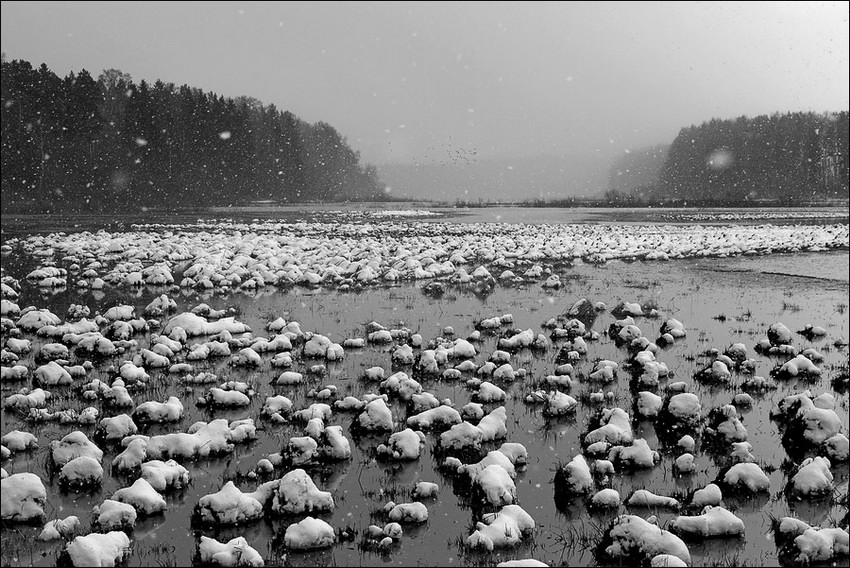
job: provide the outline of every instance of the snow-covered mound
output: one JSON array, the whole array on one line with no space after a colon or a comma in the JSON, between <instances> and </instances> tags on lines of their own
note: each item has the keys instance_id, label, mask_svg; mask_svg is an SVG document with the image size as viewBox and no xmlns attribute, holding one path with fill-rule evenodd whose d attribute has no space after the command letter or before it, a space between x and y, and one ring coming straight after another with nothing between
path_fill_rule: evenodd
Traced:
<instances>
[{"instance_id":1,"label":"snow-covered mound","mask_svg":"<svg viewBox=\"0 0 850 568\"><path fill-rule=\"evenodd\" d=\"M61 538L69 539L74 533L80 531L81 525L79 518L76 516L70 516L63 519L59 519L48 522L44 527L38 538L40 541L46 541L57 540Z\"/></svg>"},{"instance_id":2,"label":"snow-covered mound","mask_svg":"<svg viewBox=\"0 0 850 568\"><path fill-rule=\"evenodd\" d=\"M135 527L137 516L136 510L132 505L109 499L106 499L103 503L93 508L93 528L97 528L102 532L107 532L117 530L129 531Z\"/></svg>"},{"instance_id":3,"label":"snow-covered mound","mask_svg":"<svg viewBox=\"0 0 850 568\"><path fill-rule=\"evenodd\" d=\"M421 432L406 428L405 430L392 434L389 439L386 445L382 444L377 447L377 452L379 456L385 456L391 459L398 460L415 460L419 458L420 452L425 443L425 435Z\"/></svg>"},{"instance_id":4,"label":"snow-covered mound","mask_svg":"<svg viewBox=\"0 0 850 568\"><path fill-rule=\"evenodd\" d=\"M114 566L123 561L130 553L130 539L123 531L114 531L104 534L94 533L84 536L78 536L64 548L70 559L71 564L76 567L109 567Z\"/></svg>"},{"instance_id":5,"label":"snow-covered mound","mask_svg":"<svg viewBox=\"0 0 850 568\"><path fill-rule=\"evenodd\" d=\"M689 551L684 542L677 536L639 517L632 515L622 515L617 518L606 535L612 542L604 551L611 559L626 558L636 554L644 558L649 559L661 554L672 555L688 563L691 559Z\"/></svg>"},{"instance_id":6,"label":"snow-covered mound","mask_svg":"<svg viewBox=\"0 0 850 568\"><path fill-rule=\"evenodd\" d=\"M113 494L112 499L119 502L130 504L140 513L146 515L150 515L162 512L166 509L166 504L165 500L151 485L147 480L140 478L135 481L130 487L123 488L118 490Z\"/></svg>"},{"instance_id":7,"label":"snow-covered mound","mask_svg":"<svg viewBox=\"0 0 850 568\"><path fill-rule=\"evenodd\" d=\"M476 529L464 542L471 548L482 548L489 551L501 548L508 548L516 546L520 543L523 537L535 529L535 523L532 517L518 505L507 505L498 512L485 514L482 522L476 523Z\"/></svg>"},{"instance_id":8,"label":"snow-covered mound","mask_svg":"<svg viewBox=\"0 0 850 568\"><path fill-rule=\"evenodd\" d=\"M2 503L2 520L6 522L28 522L41 519L44 515L44 507L47 497L45 488L40 478L32 473L24 472L7 476L0 480L0 503Z\"/></svg>"},{"instance_id":9,"label":"snow-covered mound","mask_svg":"<svg viewBox=\"0 0 850 568\"><path fill-rule=\"evenodd\" d=\"M271 507L273 511L282 514L295 514L328 511L334 510L334 501L330 492L320 491L308 474L302 469L296 469L284 475L281 479L273 496Z\"/></svg>"},{"instance_id":10,"label":"snow-covered mound","mask_svg":"<svg viewBox=\"0 0 850 568\"><path fill-rule=\"evenodd\" d=\"M224 544L214 539L201 535L198 547L198 555L201 562L226 567L264 567L264 560L257 550L251 547L243 537L237 537Z\"/></svg>"},{"instance_id":11,"label":"snow-covered mound","mask_svg":"<svg viewBox=\"0 0 850 568\"><path fill-rule=\"evenodd\" d=\"M733 513L720 506L706 506L701 515L691 516L680 516L674 519L671 524L672 529L678 533L705 538L712 537L740 536L744 534L745 530L744 522Z\"/></svg>"},{"instance_id":12,"label":"snow-covered mound","mask_svg":"<svg viewBox=\"0 0 850 568\"><path fill-rule=\"evenodd\" d=\"M335 535L333 527L323 520L308 516L300 522L290 525L286 530L284 537L284 543L286 547L292 550L307 550L331 547L335 541Z\"/></svg>"}]
</instances>

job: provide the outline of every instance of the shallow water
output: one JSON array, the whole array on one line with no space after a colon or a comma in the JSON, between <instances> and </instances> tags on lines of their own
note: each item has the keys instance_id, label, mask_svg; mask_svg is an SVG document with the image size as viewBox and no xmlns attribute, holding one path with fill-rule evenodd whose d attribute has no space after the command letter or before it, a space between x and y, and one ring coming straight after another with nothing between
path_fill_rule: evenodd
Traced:
<instances>
[{"instance_id":1,"label":"shallow water","mask_svg":"<svg viewBox=\"0 0 850 568\"><path fill-rule=\"evenodd\" d=\"M808 388L814 393L834 392L845 433L848 429L848 393L834 391L829 381L848 365L848 254L847 250L752 257L691 259L667 262L610 262L599 267L580 263L556 268L564 286L556 290L543 289L539 282L497 287L487 294L452 286L439 298L423 294L418 283L373 287L357 293L318 288L264 289L252 293L208 294L192 290L170 291L181 313L204 301L214 308L234 307L257 336L264 335L265 324L279 316L337 341L365 335L364 325L373 320L390 327L406 326L430 341L451 325L458 337L466 337L479 319L511 312L515 328L542 331L541 323L566 311L579 298L605 302L612 309L619 301L653 303L664 316L682 320L688 336L658 352L673 374L666 382L684 380L700 398L704 410L731 402L743 377L735 373L731 387L704 386L692 377L709 362L704 352L742 341L759 364L755 374L765 376L780 361L753 353L752 347L777 320L795 331L809 323L825 327L829 335L812 343L795 333L794 345L802 349L813 345L825 355L824 374L818 381L781 381L778 389L759 396L742 417L756 456L771 478L771 492L752 498L729 498L724 503L746 522L746 538L689 542L694 565L736 561L738 565L778 565L770 519L792 514L811 524L832 526L847 514L848 464L833 466L837 496L828 501L788 501L783 490L788 478L781 467L787 456L777 424L769 420L769 412L783 396ZM519 503L538 523L533 537L518 548L491 555L468 551L461 544L477 517L464 487L437 471L436 434L430 432L420 460L397 465L375 460L375 449L389 435L352 436L348 427L357 414L335 413L330 423L341 425L352 443L352 460L309 469L319 487L333 493L337 509L321 517L335 527L352 526L357 538L322 552L291 553L281 543L286 526L303 518L266 519L248 526L195 532L190 526L191 510L201 496L218 490L225 480L252 470L259 458L279 450L290 435L303 435L301 426L263 423L256 443L237 445L234 455L186 464L193 482L188 489L166 495L168 511L139 522L132 536L131 566L190 563L200 533L225 541L241 534L270 564L315 565L481 565L507 559L533 557L553 565L589 565L595 561L593 548L615 515L630 512L646 516L650 511L621 508L607 513L589 512L583 502L555 503L552 480L555 468L581 451L579 441L596 406L582 402L574 418L543 418L540 406L527 406L522 399L533 383L554 372L557 345L538 355L524 350L512 356L511 365L529 370L527 378L502 386L508 393L508 440L526 445L530 464L516 478ZM170 376L154 371L148 392L133 396L136 403L178 395L187 411L178 425L143 427L148 435L184 429L199 419L257 417L266 395L285 394L300 408L310 404L305 392L318 384L335 384L343 395L359 396L378 387L359 379L364 369L378 364L391 372L389 348L373 346L347 352L343 362L329 364L327 377L297 388L271 386L281 370L269 367L270 354L258 370L238 370L217 359L195 365L195 371L210 370L224 380L242 380L256 385L250 408L230 411L200 409L194 401L205 389L178 387ZM75 428L52 423L30 426L4 410L1 430L28 429L39 437L39 450L16 455L2 464L9 473L32 471L42 476L49 491L48 519L78 515L88 528L91 508L133 479L111 476L110 462L119 451L112 447L105 452L103 487L89 492L64 492L48 475L49 443ZM635 489L645 488L661 494L683 494L715 481L726 454L698 446L696 473L678 478L672 474L673 452L651 421L635 420L635 437L644 437L663 458L652 470L617 474L611 483L624 499ZM438 500L426 500L430 518L424 525L406 525L403 538L385 554L359 548L366 526L386 522L372 514L390 500L406 502L416 481L435 481L441 488ZM135 291L108 289L102 293L69 289L50 296L25 286L17 305L47 307L62 317L70 303L85 303L95 311L118 301L136 306L139 315L147 303L167 289L145 287ZM61 544L33 542L41 527L3 527L2 564L53 565ZM446 382L418 375L408 368L427 390L461 408L471 397L463 381ZM578 375L588 375L595 358L625 362L628 354L604 335L575 367ZM618 382L607 386L580 382L572 388L572 397L602 389L614 391L617 404L633 413L628 373L620 370ZM22 278L33 261L4 254L3 273ZM655 339L663 319L636 318L645 336ZM484 336L475 362L483 362L495 348L496 336ZM67 388L54 388L64 404L80 409L86 406ZM606 310L591 328L602 333L615 318ZM297 356L293 370L301 372L314 363ZM393 404L397 424L408 415L403 405ZM24 384L2 384L4 398ZM669 512L657 513L662 526L676 515ZM138 335L139 348L148 347L150 335ZM256 485L241 479L236 485L248 492ZM103 368L84 379L112 376ZM34 353L44 339L34 338ZM25 363L35 368L31 354ZM82 428L90 436L94 427Z\"/></svg>"}]
</instances>

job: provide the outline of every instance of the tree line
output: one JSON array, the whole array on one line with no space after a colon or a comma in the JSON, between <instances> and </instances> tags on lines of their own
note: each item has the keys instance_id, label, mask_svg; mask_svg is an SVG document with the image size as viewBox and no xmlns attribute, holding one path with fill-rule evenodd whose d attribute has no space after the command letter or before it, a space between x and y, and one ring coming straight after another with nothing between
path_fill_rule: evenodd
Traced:
<instances>
[{"instance_id":1,"label":"tree line","mask_svg":"<svg viewBox=\"0 0 850 568\"><path fill-rule=\"evenodd\" d=\"M667 150L663 163L659 167L657 151L636 152L641 163L631 164L633 168L654 169L657 173L654 182L624 187L615 184L613 168L607 196L613 200L642 202L735 204L764 202L783 204L828 202L848 199L848 111L834 113L795 112L725 120L713 119L700 125L683 128Z\"/></svg>"},{"instance_id":2,"label":"tree line","mask_svg":"<svg viewBox=\"0 0 850 568\"><path fill-rule=\"evenodd\" d=\"M373 166L362 166L359 155L331 125L323 122L309 124L291 113L248 97L229 98L188 86L161 82L134 82L131 76L114 69L105 70L96 80L86 69L60 78L44 64L37 68L22 60L2 60L2 95L2 203L4 210L59 211L109 211L148 208L243 205L255 201L289 202L383 200L385 190Z\"/></svg>"}]
</instances>

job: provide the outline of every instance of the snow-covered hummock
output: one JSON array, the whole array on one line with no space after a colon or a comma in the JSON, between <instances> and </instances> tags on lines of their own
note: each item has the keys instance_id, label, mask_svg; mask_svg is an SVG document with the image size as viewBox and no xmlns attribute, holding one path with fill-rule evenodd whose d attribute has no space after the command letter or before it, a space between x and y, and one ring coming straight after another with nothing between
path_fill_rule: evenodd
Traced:
<instances>
[{"instance_id":1,"label":"snow-covered hummock","mask_svg":"<svg viewBox=\"0 0 850 568\"><path fill-rule=\"evenodd\" d=\"M498 512L485 514L482 522L477 523L475 531L464 542L471 548L481 548L491 551L498 548L510 548L518 545L524 535L529 533L536 527L533 518L518 505L507 505Z\"/></svg>"},{"instance_id":2,"label":"snow-covered hummock","mask_svg":"<svg viewBox=\"0 0 850 568\"><path fill-rule=\"evenodd\" d=\"M651 449L645 439L639 438L634 440L631 446L614 446L609 452L608 459L613 462L627 468L651 468L660 458L659 453Z\"/></svg>"},{"instance_id":3,"label":"snow-covered hummock","mask_svg":"<svg viewBox=\"0 0 850 568\"><path fill-rule=\"evenodd\" d=\"M438 407L441 403L434 394L427 392L413 395L408 404L408 412L415 414L429 409Z\"/></svg>"},{"instance_id":4,"label":"snow-covered hummock","mask_svg":"<svg viewBox=\"0 0 850 568\"><path fill-rule=\"evenodd\" d=\"M40 388L36 388L31 391L25 388L16 393L9 396L4 400L4 408L18 408L24 410L30 408L42 407L45 406L47 399L51 397L51 393Z\"/></svg>"},{"instance_id":5,"label":"snow-covered hummock","mask_svg":"<svg viewBox=\"0 0 850 568\"><path fill-rule=\"evenodd\" d=\"M132 486L117 490L112 497L113 500L132 505L138 512L147 515L163 512L166 508L166 503L164 499L150 484L147 480L140 478L135 481Z\"/></svg>"},{"instance_id":6,"label":"snow-covered hummock","mask_svg":"<svg viewBox=\"0 0 850 568\"><path fill-rule=\"evenodd\" d=\"M709 414L709 418L712 425L706 427L705 433L709 435L714 435L723 438L726 443L736 443L745 442L748 436L746 429L738 416L737 408L733 405L729 404L714 410Z\"/></svg>"},{"instance_id":7,"label":"snow-covered hummock","mask_svg":"<svg viewBox=\"0 0 850 568\"><path fill-rule=\"evenodd\" d=\"M807 408L801 407L797 414L796 418L802 425L802 440L814 446L819 446L832 437L841 431L841 420L833 409L813 407Z\"/></svg>"},{"instance_id":8,"label":"snow-covered hummock","mask_svg":"<svg viewBox=\"0 0 850 568\"><path fill-rule=\"evenodd\" d=\"M688 564L679 557L667 554L660 554L652 557L650 561L650 568L687 568Z\"/></svg>"},{"instance_id":9,"label":"snow-covered hummock","mask_svg":"<svg viewBox=\"0 0 850 568\"><path fill-rule=\"evenodd\" d=\"M237 420L230 423L225 419L217 419L208 423L200 421L193 424L186 433L180 432L151 437L147 440L146 455L148 459L166 459L172 457L190 459L201 457L205 457L214 454L233 451L233 444L256 438L256 428L252 419Z\"/></svg>"},{"instance_id":10,"label":"snow-covered hummock","mask_svg":"<svg viewBox=\"0 0 850 568\"><path fill-rule=\"evenodd\" d=\"M134 416L136 420L143 423L160 422L175 422L179 421L183 414L184 408L180 400L176 396L172 396L164 403L153 401L145 402L137 406L134 412Z\"/></svg>"},{"instance_id":11,"label":"snow-covered hummock","mask_svg":"<svg viewBox=\"0 0 850 568\"><path fill-rule=\"evenodd\" d=\"M589 466L583 455L578 454L567 464L562 468L560 478L565 484L562 489L569 493L574 494L583 494L587 493L593 489L593 480ZM556 475L556 483L560 477Z\"/></svg>"},{"instance_id":12,"label":"snow-covered hummock","mask_svg":"<svg viewBox=\"0 0 850 568\"><path fill-rule=\"evenodd\" d=\"M135 526L137 515L135 508L131 505L110 499L106 499L102 504L94 507L92 511L94 518L93 525L103 532L107 532L115 530L132 530Z\"/></svg>"},{"instance_id":13,"label":"snow-covered hummock","mask_svg":"<svg viewBox=\"0 0 850 568\"><path fill-rule=\"evenodd\" d=\"M89 440L83 432L75 431L66 435L59 441L53 441L50 445L52 457L54 462L57 467L63 466L73 459L78 457L85 456L93 458L98 462L102 459L103 453L94 443Z\"/></svg>"},{"instance_id":14,"label":"snow-covered hummock","mask_svg":"<svg viewBox=\"0 0 850 568\"><path fill-rule=\"evenodd\" d=\"M55 361L51 361L35 369L33 375L40 385L47 386L63 386L72 384L73 379L66 369L65 369Z\"/></svg>"},{"instance_id":15,"label":"snow-covered hummock","mask_svg":"<svg viewBox=\"0 0 850 568\"><path fill-rule=\"evenodd\" d=\"M827 456L831 462L838 463L842 463L848 461L850 458L850 441L844 434L840 433L827 439L822 446Z\"/></svg>"},{"instance_id":16,"label":"snow-covered hummock","mask_svg":"<svg viewBox=\"0 0 850 568\"><path fill-rule=\"evenodd\" d=\"M801 551L795 560L804 564L830 560L837 556L850 554L850 536L847 531L839 528L817 528L813 527L806 530L794 539L794 544Z\"/></svg>"},{"instance_id":17,"label":"snow-covered hummock","mask_svg":"<svg viewBox=\"0 0 850 568\"><path fill-rule=\"evenodd\" d=\"M109 417L101 419L97 430L97 435L101 436L108 441L120 440L126 437L138 433L138 428L130 416L126 414L120 414L114 417Z\"/></svg>"},{"instance_id":18,"label":"snow-covered hummock","mask_svg":"<svg viewBox=\"0 0 850 568\"><path fill-rule=\"evenodd\" d=\"M385 456L391 459L398 460L415 460L419 458L420 452L425 443L425 435L420 431L415 431L410 428L404 430L391 435L387 444L380 444L377 448L377 452L379 456Z\"/></svg>"},{"instance_id":19,"label":"snow-covered hummock","mask_svg":"<svg viewBox=\"0 0 850 568\"><path fill-rule=\"evenodd\" d=\"M285 421L285 416L291 412L293 405L292 401L288 398L282 395L275 396L271 396L266 398L264 405L261 411L261 416L269 416L273 421L280 422Z\"/></svg>"},{"instance_id":20,"label":"snow-covered hummock","mask_svg":"<svg viewBox=\"0 0 850 568\"><path fill-rule=\"evenodd\" d=\"M241 322L237 322L234 317L223 318L216 321L210 322L203 317L190 312L185 312L170 319L166 324L162 333L168 337L177 328L182 329L187 336L214 335L226 330L232 334L239 334L251 331L249 327Z\"/></svg>"},{"instance_id":21,"label":"snow-covered hummock","mask_svg":"<svg viewBox=\"0 0 850 568\"><path fill-rule=\"evenodd\" d=\"M363 376L365 380L372 381L383 381L385 372L383 368L384 367L376 366L365 369Z\"/></svg>"},{"instance_id":22,"label":"snow-covered hummock","mask_svg":"<svg viewBox=\"0 0 850 568\"><path fill-rule=\"evenodd\" d=\"M19 381L25 379L29 373L29 368L24 365L16 365L9 367L0 367L0 382L15 381Z\"/></svg>"},{"instance_id":23,"label":"snow-covered hummock","mask_svg":"<svg viewBox=\"0 0 850 568\"><path fill-rule=\"evenodd\" d=\"M419 502L404 503L398 504L391 501L384 506L384 510L387 514L389 520L398 523L421 523L428 521L428 511L426 506Z\"/></svg>"},{"instance_id":24,"label":"snow-covered hummock","mask_svg":"<svg viewBox=\"0 0 850 568\"><path fill-rule=\"evenodd\" d=\"M123 561L130 553L130 539L123 531L113 531L105 534L94 533L84 536L77 536L65 549L69 556L72 565L76 567L112 567Z\"/></svg>"},{"instance_id":25,"label":"snow-covered hummock","mask_svg":"<svg viewBox=\"0 0 850 568\"><path fill-rule=\"evenodd\" d=\"M686 562L691 562L690 554L686 545L679 537L639 517L632 515L621 515L615 521L609 533L613 543L606 548L606 553L613 558L627 558L634 554L639 554L646 558L651 558L660 554L666 554L674 556Z\"/></svg>"},{"instance_id":26,"label":"snow-covered hummock","mask_svg":"<svg viewBox=\"0 0 850 568\"><path fill-rule=\"evenodd\" d=\"M363 412L358 416L358 425L365 430L371 431L384 430L393 430L393 420L392 413L386 402L383 398L376 398L368 403L365 407Z\"/></svg>"},{"instance_id":27,"label":"snow-covered hummock","mask_svg":"<svg viewBox=\"0 0 850 568\"><path fill-rule=\"evenodd\" d=\"M68 538L75 532L81 529L81 524L78 516L70 516L63 519L59 519L48 522L44 527L38 538L40 541L46 541L57 540L63 538Z\"/></svg>"},{"instance_id":28,"label":"snow-covered hummock","mask_svg":"<svg viewBox=\"0 0 850 568\"><path fill-rule=\"evenodd\" d=\"M822 371L809 359L804 354L800 354L782 365L777 374L778 377L794 377L798 376L817 377L821 375Z\"/></svg>"},{"instance_id":29,"label":"snow-covered hummock","mask_svg":"<svg viewBox=\"0 0 850 568\"><path fill-rule=\"evenodd\" d=\"M613 361L607 360L601 360L596 362L592 371L589 375L590 380L597 380L605 382L612 382L615 378L619 364Z\"/></svg>"},{"instance_id":30,"label":"snow-covered hummock","mask_svg":"<svg viewBox=\"0 0 850 568\"><path fill-rule=\"evenodd\" d=\"M24 451L30 449L38 447L38 438L31 433L14 430L0 437L0 443L12 452Z\"/></svg>"},{"instance_id":31,"label":"snow-covered hummock","mask_svg":"<svg viewBox=\"0 0 850 568\"><path fill-rule=\"evenodd\" d=\"M770 487L770 482L768 477L756 463L739 463L732 466L726 473L723 481L733 487L745 488L751 492L769 491Z\"/></svg>"},{"instance_id":32,"label":"snow-covered hummock","mask_svg":"<svg viewBox=\"0 0 850 568\"><path fill-rule=\"evenodd\" d=\"M519 559L515 560L507 561L497 564L497 568L529 568L548 567L549 565L537 560L533 559Z\"/></svg>"},{"instance_id":33,"label":"snow-covered hummock","mask_svg":"<svg viewBox=\"0 0 850 568\"><path fill-rule=\"evenodd\" d=\"M235 525L253 521L263 517L263 504L252 493L243 493L232 481L228 481L220 491L201 497L198 504L197 512L203 524L210 524L218 526Z\"/></svg>"},{"instance_id":34,"label":"snow-covered hummock","mask_svg":"<svg viewBox=\"0 0 850 568\"><path fill-rule=\"evenodd\" d=\"M690 504L693 508L701 509L707 506L720 506L722 499L722 493L720 487L713 483L711 483L704 488L694 492Z\"/></svg>"},{"instance_id":35,"label":"snow-covered hummock","mask_svg":"<svg viewBox=\"0 0 850 568\"><path fill-rule=\"evenodd\" d=\"M154 489L161 492L173 488L181 488L187 485L189 481L189 475L188 470L173 460L169 460L165 462L158 460L152 460L141 464L141 477L149 482Z\"/></svg>"},{"instance_id":36,"label":"snow-covered hummock","mask_svg":"<svg viewBox=\"0 0 850 568\"><path fill-rule=\"evenodd\" d=\"M290 525L286 530L284 537L284 543L287 548L294 550L307 550L331 547L335 541L335 536L333 527L324 521L309 516L298 523Z\"/></svg>"},{"instance_id":37,"label":"snow-covered hummock","mask_svg":"<svg viewBox=\"0 0 850 568\"><path fill-rule=\"evenodd\" d=\"M257 550L251 547L243 537L234 538L225 544L205 536L201 536L198 548L198 554L202 563L227 567L264 567L264 560Z\"/></svg>"},{"instance_id":38,"label":"snow-covered hummock","mask_svg":"<svg viewBox=\"0 0 850 568\"><path fill-rule=\"evenodd\" d=\"M675 473L682 474L691 473L696 470L695 457L692 453L684 453L676 458L674 465Z\"/></svg>"},{"instance_id":39,"label":"snow-covered hummock","mask_svg":"<svg viewBox=\"0 0 850 568\"><path fill-rule=\"evenodd\" d=\"M40 478L32 473L24 472L5 476L0 482L0 509L2 513L2 520L6 522L28 522L42 518L44 514L43 507L46 501L46 490Z\"/></svg>"},{"instance_id":40,"label":"snow-covered hummock","mask_svg":"<svg viewBox=\"0 0 850 568\"><path fill-rule=\"evenodd\" d=\"M667 409L671 417L681 424L690 427L696 426L700 420L701 405L698 396L693 393L684 392L671 396Z\"/></svg>"},{"instance_id":41,"label":"snow-covered hummock","mask_svg":"<svg viewBox=\"0 0 850 568\"><path fill-rule=\"evenodd\" d=\"M399 365L412 365L415 361L415 357L412 346L406 344L400 345L394 348L391 357L392 362Z\"/></svg>"},{"instance_id":42,"label":"snow-covered hummock","mask_svg":"<svg viewBox=\"0 0 850 568\"><path fill-rule=\"evenodd\" d=\"M251 366L256 367L262 365L262 357L251 347L243 347L236 355L231 358L231 364L234 366L244 366L249 367Z\"/></svg>"},{"instance_id":43,"label":"snow-covered hummock","mask_svg":"<svg viewBox=\"0 0 850 568\"><path fill-rule=\"evenodd\" d=\"M313 437L308 435L306 436L291 436L283 450L282 454L289 460L292 465L302 465L310 462L317 458L319 453L318 446L318 441Z\"/></svg>"},{"instance_id":44,"label":"snow-covered hummock","mask_svg":"<svg viewBox=\"0 0 850 568\"><path fill-rule=\"evenodd\" d=\"M675 339L685 337L686 333L684 326L679 320L672 318L668 318L662 325L660 329L660 335L669 334Z\"/></svg>"},{"instance_id":45,"label":"snow-covered hummock","mask_svg":"<svg viewBox=\"0 0 850 568\"><path fill-rule=\"evenodd\" d=\"M279 376L276 382L277 385L295 385L303 383L303 376L301 373L293 371L283 371Z\"/></svg>"},{"instance_id":46,"label":"snow-covered hummock","mask_svg":"<svg viewBox=\"0 0 850 568\"><path fill-rule=\"evenodd\" d=\"M47 309L39 309L26 312L21 316L15 324L17 327L25 331L36 331L44 326L51 325L57 326L61 323L61 319Z\"/></svg>"},{"instance_id":47,"label":"snow-covered hummock","mask_svg":"<svg viewBox=\"0 0 850 568\"><path fill-rule=\"evenodd\" d=\"M507 400L506 399L506 392L499 387L488 381L484 381L479 386L479 391L476 393L475 398L479 403L487 403Z\"/></svg>"},{"instance_id":48,"label":"snow-covered hummock","mask_svg":"<svg viewBox=\"0 0 850 568\"><path fill-rule=\"evenodd\" d=\"M731 380L731 373L727 365L724 361L717 359L708 366L699 371L695 376L695 378L711 382L727 382Z\"/></svg>"},{"instance_id":49,"label":"snow-covered hummock","mask_svg":"<svg viewBox=\"0 0 850 568\"><path fill-rule=\"evenodd\" d=\"M409 417L406 422L408 427L422 430L434 428L434 429L447 428L451 426L462 422L460 415L452 406L443 405L436 408L430 409Z\"/></svg>"},{"instance_id":50,"label":"snow-covered hummock","mask_svg":"<svg viewBox=\"0 0 850 568\"><path fill-rule=\"evenodd\" d=\"M509 473L501 465L493 464L476 473L472 479L474 485L480 488L482 494L485 501L490 504L495 506L499 506L511 504L516 501L516 487Z\"/></svg>"},{"instance_id":51,"label":"snow-covered hummock","mask_svg":"<svg viewBox=\"0 0 850 568\"><path fill-rule=\"evenodd\" d=\"M619 494L615 489L607 488L599 491L591 498L592 505L602 508L618 508L622 502Z\"/></svg>"},{"instance_id":52,"label":"snow-covered hummock","mask_svg":"<svg viewBox=\"0 0 850 568\"><path fill-rule=\"evenodd\" d=\"M615 445L629 444L633 441L633 437L630 418L624 410L619 408L603 409L600 423L600 427L590 432L585 436L584 441L585 445L590 445L602 441Z\"/></svg>"},{"instance_id":53,"label":"snow-covered hummock","mask_svg":"<svg viewBox=\"0 0 850 568\"><path fill-rule=\"evenodd\" d=\"M770 326L767 333L769 342L775 346L789 344L792 342L793 336L789 328L779 321Z\"/></svg>"},{"instance_id":54,"label":"snow-covered hummock","mask_svg":"<svg viewBox=\"0 0 850 568\"><path fill-rule=\"evenodd\" d=\"M833 488L832 484L833 476L830 470L830 462L827 458L821 457L815 457L804 460L798 471L791 480L791 484L793 491L797 494L805 496L819 495L831 492Z\"/></svg>"},{"instance_id":55,"label":"snow-covered hummock","mask_svg":"<svg viewBox=\"0 0 850 568\"><path fill-rule=\"evenodd\" d=\"M678 439L677 446L687 452L693 453L695 449L696 443L693 437L687 434Z\"/></svg>"},{"instance_id":56,"label":"snow-covered hummock","mask_svg":"<svg viewBox=\"0 0 850 568\"><path fill-rule=\"evenodd\" d=\"M501 447L499 450L490 451L484 458L473 464L459 464L459 460L455 458L448 458L446 461L447 465L450 460L454 460L456 471L460 474L467 474L471 480L475 479L477 475L487 467L494 464L499 465L505 469L512 478L516 476L516 471L514 459L517 458L517 453L507 449L503 452ZM515 463L520 463L519 457Z\"/></svg>"},{"instance_id":57,"label":"snow-covered hummock","mask_svg":"<svg viewBox=\"0 0 850 568\"><path fill-rule=\"evenodd\" d=\"M247 394L234 390L227 390L216 387L211 387L207 393L205 399L206 403L216 407L241 407L250 405L250 398Z\"/></svg>"},{"instance_id":58,"label":"snow-covered hummock","mask_svg":"<svg viewBox=\"0 0 850 568\"><path fill-rule=\"evenodd\" d=\"M352 454L350 442L345 436L341 426L328 426L324 428L320 437L320 446L319 450L321 455L324 459L335 461L342 461L350 458Z\"/></svg>"},{"instance_id":59,"label":"snow-covered hummock","mask_svg":"<svg viewBox=\"0 0 850 568\"><path fill-rule=\"evenodd\" d=\"M413 499L423 499L437 497L439 490L438 484L431 482L422 481L417 483L412 494Z\"/></svg>"},{"instance_id":60,"label":"snow-covered hummock","mask_svg":"<svg viewBox=\"0 0 850 568\"><path fill-rule=\"evenodd\" d=\"M448 431L444 432L440 435L440 445L443 449L450 450L473 449L480 449L483 437L483 433L480 428L468 422L464 421L451 427Z\"/></svg>"},{"instance_id":61,"label":"snow-covered hummock","mask_svg":"<svg viewBox=\"0 0 850 568\"><path fill-rule=\"evenodd\" d=\"M61 468L59 477L60 483L65 483L72 486L80 486L93 485L101 483L103 476L103 469L98 460L88 456L80 456L69 461Z\"/></svg>"},{"instance_id":62,"label":"snow-covered hummock","mask_svg":"<svg viewBox=\"0 0 850 568\"><path fill-rule=\"evenodd\" d=\"M296 469L284 475L273 494L272 511L283 514L298 514L316 511L331 511L334 507L334 500L329 492L319 490L310 477L303 469Z\"/></svg>"},{"instance_id":63,"label":"snow-covered hummock","mask_svg":"<svg viewBox=\"0 0 850 568\"><path fill-rule=\"evenodd\" d=\"M392 396L396 396L402 400L409 401L414 394L419 394L423 391L421 385L416 381L403 372L399 371L380 383L380 388L382 392L387 392Z\"/></svg>"},{"instance_id":64,"label":"snow-covered hummock","mask_svg":"<svg viewBox=\"0 0 850 568\"><path fill-rule=\"evenodd\" d=\"M550 416L562 416L573 413L577 409L578 401L572 397L562 392L556 390L552 390L547 394L544 410L544 414Z\"/></svg>"},{"instance_id":65,"label":"snow-covered hummock","mask_svg":"<svg viewBox=\"0 0 850 568\"><path fill-rule=\"evenodd\" d=\"M744 522L733 513L720 506L706 506L700 515L694 516L680 516L673 520L671 524L672 529L679 533L703 538L714 537L740 536L744 534L745 530Z\"/></svg>"},{"instance_id":66,"label":"snow-covered hummock","mask_svg":"<svg viewBox=\"0 0 850 568\"><path fill-rule=\"evenodd\" d=\"M659 396L648 391L642 391L638 393L637 411L639 415L648 418L657 416L660 412L663 405L663 399Z\"/></svg>"},{"instance_id":67,"label":"snow-covered hummock","mask_svg":"<svg viewBox=\"0 0 850 568\"><path fill-rule=\"evenodd\" d=\"M628 506L637 507L666 508L679 508L679 503L676 499L655 494L647 490L640 489L634 492L627 502Z\"/></svg>"}]
</instances>

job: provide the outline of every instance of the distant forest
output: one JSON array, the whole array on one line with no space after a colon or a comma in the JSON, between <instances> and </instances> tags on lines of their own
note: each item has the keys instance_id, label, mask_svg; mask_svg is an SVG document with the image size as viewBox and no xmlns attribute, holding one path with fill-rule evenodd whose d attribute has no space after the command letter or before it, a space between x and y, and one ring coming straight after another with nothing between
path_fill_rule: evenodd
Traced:
<instances>
[{"instance_id":1,"label":"distant forest","mask_svg":"<svg viewBox=\"0 0 850 568\"><path fill-rule=\"evenodd\" d=\"M386 194L374 167L361 165L359 155L331 125L321 122L310 124L290 113L247 97L228 98L185 85L178 87L171 83L135 83L131 76L114 69L104 71L96 80L86 69L60 78L43 64L37 69L24 60L7 61L2 59L2 205L4 210L49 211L111 211L145 207L224 206L267 200L278 202L381 200Z\"/></svg>"},{"instance_id":2,"label":"distant forest","mask_svg":"<svg viewBox=\"0 0 850 568\"><path fill-rule=\"evenodd\" d=\"M723 120L715 119L697 126L683 128L669 148L652 148L633 152L615 161L609 175L609 187L606 197L613 202L664 202L671 205L680 204L718 203L737 205L747 202L769 202L774 204L819 203L848 199L848 111L821 114L800 112Z\"/></svg>"}]
</instances>

